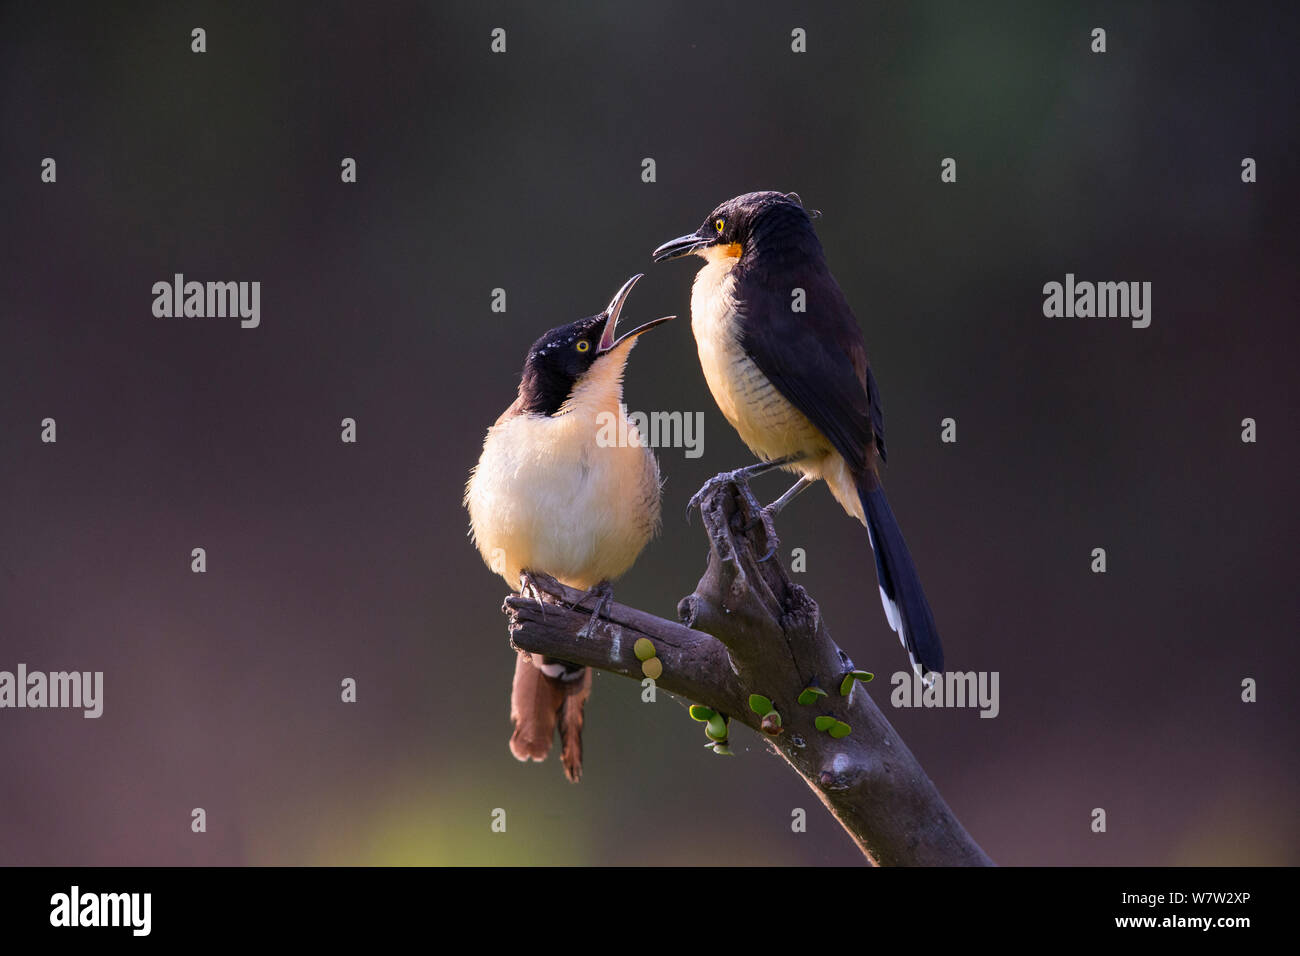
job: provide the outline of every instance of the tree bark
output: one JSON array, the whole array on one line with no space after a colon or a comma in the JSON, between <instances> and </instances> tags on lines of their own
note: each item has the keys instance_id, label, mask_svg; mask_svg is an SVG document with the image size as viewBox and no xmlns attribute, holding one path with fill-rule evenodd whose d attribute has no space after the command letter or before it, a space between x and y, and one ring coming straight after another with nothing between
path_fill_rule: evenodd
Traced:
<instances>
[{"instance_id":1,"label":"tree bark","mask_svg":"<svg viewBox=\"0 0 1300 956\"><path fill-rule=\"evenodd\" d=\"M538 588L561 604L510 596L505 603L513 645L521 649L643 680L642 664L632 650L638 638L649 638L664 669L656 686L708 707L752 728L782 756L823 802L871 862L880 865L994 865L964 829L917 761L866 691L854 682L847 698L840 693L842 678L856 668L830 637L816 605L803 588L792 583L778 560L760 561L777 543L769 540L751 499L733 484L721 484L706 497L700 510L711 543L708 565L694 592L678 604L679 624L614 602L589 638L576 636L591 614L574 608L583 595L542 574L533 576ZM781 733L766 733L748 701L752 693L769 698L782 719ZM850 734L837 739L815 727L815 719L825 714L850 725ZM810 706L797 703L798 695L811 685L827 692Z\"/></svg>"}]
</instances>

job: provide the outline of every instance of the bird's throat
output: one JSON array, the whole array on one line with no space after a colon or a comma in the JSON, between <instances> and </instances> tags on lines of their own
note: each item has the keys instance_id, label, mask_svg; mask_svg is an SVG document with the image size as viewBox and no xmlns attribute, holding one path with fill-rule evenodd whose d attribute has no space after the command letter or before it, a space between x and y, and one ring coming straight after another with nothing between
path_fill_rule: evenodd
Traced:
<instances>
[{"instance_id":1,"label":"bird's throat","mask_svg":"<svg viewBox=\"0 0 1300 956\"><path fill-rule=\"evenodd\" d=\"M569 396L556 414L563 415L581 412L596 414L603 412L618 412L623 394L623 377L630 352L637 341L632 337L600 357L574 385Z\"/></svg>"},{"instance_id":2,"label":"bird's throat","mask_svg":"<svg viewBox=\"0 0 1300 956\"><path fill-rule=\"evenodd\" d=\"M732 265L741 257L743 250L740 242L707 246L697 252L711 264L722 262Z\"/></svg>"}]
</instances>

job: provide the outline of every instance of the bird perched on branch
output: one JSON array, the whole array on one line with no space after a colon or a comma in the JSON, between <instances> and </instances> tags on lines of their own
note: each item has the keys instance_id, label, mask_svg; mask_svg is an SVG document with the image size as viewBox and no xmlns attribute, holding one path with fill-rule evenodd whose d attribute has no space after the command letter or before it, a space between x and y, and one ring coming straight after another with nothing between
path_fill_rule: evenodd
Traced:
<instances>
[{"instance_id":1,"label":"bird perched on branch","mask_svg":"<svg viewBox=\"0 0 1300 956\"><path fill-rule=\"evenodd\" d=\"M654 454L643 442L621 403L623 376L630 352L641 334L674 317L658 318L616 337L619 313L641 274L626 281L602 313L547 331L527 353L517 398L488 431L478 464L468 480L464 501L470 516L472 537L487 564L513 588L529 589L531 573L545 573L598 599L585 633L595 624L612 595L609 582L626 572L658 529L660 521L660 475ZM519 652L511 697L512 751L517 759L542 761L549 753L557 725L561 735L563 768L572 782L581 776L583 709L591 688L591 669Z\"/></svg>"},{"instance_id":2,"label":"bird perched on branch","mask_svg":"<svg viewBox=\"0 0 1300 956\"><path fill-rule=\"evenodd\" d=\"M898 633L915 671L923 677L943 670L943 649L919 577L881 484L878 465L887 459L880 400L858 323L828 266L809 214L795 193L753 192L730 199L712 210L697 231L662 244L652 255L657 262L697 253L706 261L693 282L692 327L707 384L720 410L761 462L715 478L692 501L692 507L717 481L738 481L748 495L747 478L778 467L801 475L797 483L761 513L772 541L770 518L816 479L824 479L838 503L867 527L874 554L882 602L890 627Z\"/></svg>"}]
</instances>

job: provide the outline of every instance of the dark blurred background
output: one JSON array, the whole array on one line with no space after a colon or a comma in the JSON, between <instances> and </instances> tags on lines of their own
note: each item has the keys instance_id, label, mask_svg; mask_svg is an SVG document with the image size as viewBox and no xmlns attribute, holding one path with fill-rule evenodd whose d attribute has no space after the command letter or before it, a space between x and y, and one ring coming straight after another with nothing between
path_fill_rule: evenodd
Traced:
<instances>
[{"instance_id":1,"label":"dark blurred background","mask_svg":"<svg viewBox=\"0 0 1300 956\"><path fill-rule=\"evenodd\" d=\"M0 862L30 864L454 863L857 864L862 858L797 777L745 730L731 760L709 754L682 701L642 704L634 682L599 674L588 713L586 777L572 787L555 763L518 765L506 749L512 654L499 608L506 589L472 549L460 497L486 428L512 399L525 348L544 329L598 311L627 276L645 270L627 315L687 314L695 260L651 266L653 247L698 225L716 202L751 189L797 190L815 208L830 263L864 327L886 412L890 497L920 568L954 669L1001 672L1001 712L889 709L887 677L906 661L879 608L866 534L819 486L780 516L783 550L807 549L805 584L855 662L881 675L871 689L971 833L1002 864L1293 864L1297 862L1296 535L1297 14L1283 4L844 4L282 4L7 4L0 21L0 668L104 670L105 713L0 710ZM663 449L665 531L616 588L619 600L668 617L702 572L706 540L681 518L687 498L711 474L752 460L710 401L685 319L643 340L629 365L629 407L706 413L704 457ZM234 319L155 319L151 285L178 272L193 280L260 280L262 327L244 331ZM1042 285L1065 277L1153 282L1153 323L1043 317ZM358 444L339 442L342 417L358 420ZM359 182L340 183L341 158L357 158ZM1092 548L1107 548L1109 573L1089 572ZM790 832L791 808L808 808L808 833ZM207 548L208 573L190 573L191 548ZM1107 29L1107 54L1089 52L1091 28ZM939 162L957 158L958 183L941 184ZM958 420L958 443L939 442L942 418ZM358 703L339 702L342 678L358 680ZM1108 810L1108 833L1089 832L1092 808ZM192 807L206 808L208 833L190 833ZM489 52L492 28L507 29L507 54ZM1258 444L1240 441L1242 418L1258 420ZM57 419L58 444L40 443L44 417ZM807 29L808 53L790 52L792 28ZM1239 701L1245 677L1259 681L1259 702ZM508 810L507 834L489 832L495 807ZM1240 182L1245 156L1258 160L1258 183ZM191 28L207 30L207 53L191 53ZM57 184L39 181L45 156L57 159ZM507 313L489 311L494 287L508 290ZM770 500L786 481L767 477L755 485ZM642 158L656 159L657 183L641 182Z\"/></svg>"}]
</instances>

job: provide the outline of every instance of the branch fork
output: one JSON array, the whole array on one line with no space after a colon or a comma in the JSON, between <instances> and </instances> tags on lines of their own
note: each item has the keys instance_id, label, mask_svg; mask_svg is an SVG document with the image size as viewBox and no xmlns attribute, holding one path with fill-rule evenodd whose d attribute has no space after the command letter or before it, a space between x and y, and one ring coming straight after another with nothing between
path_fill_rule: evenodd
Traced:
<instances>
[{"instance_id":1,"label":"branch fork","mask_svg":"<svg viewBox=\"0 0 1300 956\"><path fill-rule=\"evenodd\" d=\"M848 696L840 696L841 683L855 665L831 638L815 602L802 587L792 583L778 560L761 560L777 548L748 489L727 481L710 489L701 503L701 516L711 544L707 567L694 592L678 602L679 624L613 601L588 637L577 636L592 614L579 608L585 595L540 573L531 576L535 589L551 599L545 603L513 594L504 601L512 644L521 650L604 670L640 681L644 676L633 646L640 637L651 640L664 669L656 685L749 726L806 781L871 862L881 865L993 865L991 860L962 827L938 791L868 693L850 680ZM767 698L780 716L781 732L774 735L749 703L753 693ZM817 717L829 717L849 727L846 737L817 728ZM808 706L797 701L809 686L826 691Z\"/></svg>"}]
</instances>

